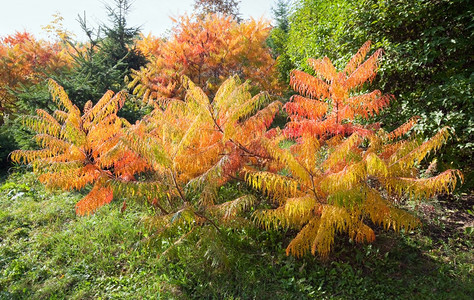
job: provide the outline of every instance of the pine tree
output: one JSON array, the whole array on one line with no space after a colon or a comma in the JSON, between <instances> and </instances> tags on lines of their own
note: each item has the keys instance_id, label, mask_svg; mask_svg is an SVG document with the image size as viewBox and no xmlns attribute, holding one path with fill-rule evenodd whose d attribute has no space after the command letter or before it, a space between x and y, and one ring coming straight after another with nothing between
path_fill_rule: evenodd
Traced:
<instances>
[{"instance_id":1,"label":"pine tree","mask_svg":"<svg viewBox=\"0 0 474 300\"><path fill-rule=\"evenodd\" d=\"M272 8L273 16L275 24L271 32L267 41L268 45L272 49L273 55L276 58L279 75L282 81L287 83L289 80L289 73L294 67L287 53L286 47L290 28L289 16L290 14L290 4L288 0L277 0L276 7Z\"/></svg>"}]
</instances>

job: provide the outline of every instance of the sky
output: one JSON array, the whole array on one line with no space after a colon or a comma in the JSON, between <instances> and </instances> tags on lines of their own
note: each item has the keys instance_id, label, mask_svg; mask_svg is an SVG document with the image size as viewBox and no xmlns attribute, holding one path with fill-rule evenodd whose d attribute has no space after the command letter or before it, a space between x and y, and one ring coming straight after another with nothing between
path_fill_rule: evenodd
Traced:
<instances>
[{"instance_id":1,"label":"sky","mask_svg":"<svg viewBox=\"0 0 474 300\"><path fill-rule=\"evenodd\" d=\"M86 40L77 21L78 13L82 16L85 12L88 23L93 26L103 22L107 23L107 16L104 3L113 4L113 0L0 0L1 5L0 16L0 37L20 31L28 31L37 37L46 39L49 35L41 28L51 23L54 18L53 14L58 13L64 18L63 23L64 28L74 33L79 40ZM152 33L152 35L159 36L163 35L167 30L171 28L173 23L170 18L179 16L183 14L192 12L194 0L133 0L132 10L127 19L129 26L134 27L140 26L144 34ZM240 0L240 11L244 19L252 17L257 19L261 17L268 19L272 17L271 9L276 0Z\"/></svg>"}]
</instances>

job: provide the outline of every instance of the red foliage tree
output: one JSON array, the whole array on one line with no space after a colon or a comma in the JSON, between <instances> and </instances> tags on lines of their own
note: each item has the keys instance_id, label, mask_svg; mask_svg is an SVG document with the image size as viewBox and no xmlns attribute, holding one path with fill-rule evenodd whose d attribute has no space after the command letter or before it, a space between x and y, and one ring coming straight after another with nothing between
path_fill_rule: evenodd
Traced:
<instances>
[{"instance_id":1,"label":"red foliage tree","mask_svg":"<svg viewBox=\"0 0 474 300\"><path fill-rule=\"evenodd\" d=\"M221 15L209 15L203 19L184 16L178 19L170 40L158 40L146 39L151 45L141 43L141 48L156 50L151 61L146 67L132 72L132 80L129 86L137 96L143 96L145 101L175 97L182 98L184 90L180 84L180 78L184 75L188 77L199 86L204 87L205 92L211 95L215 93L220 83L232 75L238 75L242 78L250 80L259 87L271 91L279 91L280 87L270 50L265 44L270 28L269 22L252 20L242 23L238 23L229 16Z\"/></svg>"},{"instance_id":2,"label":"red foliage tree","mask_svg":"<svg viewBox=\"0 0 474 300\"><path fill-rule=\"evenodd\" d=\"M21 33L18 32L0 39L0 123L3 123L4 116L17 110L15 91L22 85L32 85L46 79L50 75L60 71L65 67L69 65L69 60L67 55L60 44L36 40L30 33L25 32Z\"/></svg>"}]
</instances>

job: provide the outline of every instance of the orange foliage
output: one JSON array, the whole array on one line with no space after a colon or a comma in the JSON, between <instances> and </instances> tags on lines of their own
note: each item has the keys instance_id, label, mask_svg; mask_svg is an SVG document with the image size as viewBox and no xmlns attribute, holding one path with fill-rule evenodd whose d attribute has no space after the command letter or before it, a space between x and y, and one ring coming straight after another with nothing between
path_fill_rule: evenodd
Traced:
<instances>
[{"instance_id":1,"label":"orange foliage","mask_svg":"<svg viewBox=\"0 0 474 300\"><path fill-rule=\"evenodd\" d=\"M115 94L109 90L93 107L92 102L86 103L83 114L69 99L63 89L55 82L51 80L50 85L51 94L60 109L51 114L43 110L37 110L37 116L26 117L24 122L26 126L37 132L36 140L41 149L37 150L19 150L12 152L11 159L15 162L24 162L32 164L35 172L40 173L40 181L50 187L68 190L81 190L91 183L93 187L89 194L76 204L77 213L81 215L88 214L112 200L113 196L111 180L122 181L134 180L134 174L144 171L148 168L147 163L135 153L120 145L124 127L130 126L126 120L117 117L116 113L123 106L125 99L125 92Z\"/></svg>"},{"instance_id":2,"label":"orange foliage","mask_svg":"<svg viewBox=\"0 0 474 300\"><path fill-rule=\"evenodd\" d=\"M203 87L206 93L212 95L225 78L235 74L245 79L249 79L260 88L277 92L280 90L276 72L271 54L265 42L271 28L268 22L261 20L254 20L238 23L231 17L223 15L209 15L203 19L184 16L179 18L170 38L162 41L148 37L139 43L139 48L144 50L144 53L154 52L153 57L147 67L132 72L132 80L128 87L133 88L133 93L141 97L143 96L145 101L176 97L181 98L184 90L180 84L181 75L185 75L198 85Z\"/></svg>"},{"instance_id":3,"label":"orange foliage","mask_svg":"<svg viewBox=\"0 0 474 300\"><path fill-rule=\"evenodd\" d=\"M146 36L142 35L140 37L136 42L136 46L137 50L141 53L148 59L152 58L154 56L158 53L159 53L161 47L164 42L163 40L155 37L150 34Z\"/></svg>"},{"instance_id":4,"label":"orange foliage","mask_svg":"<svg viewBox=\"0 0 474 300\"><path fill-rule=\"evenodd\" d=\"M353 122L358 118L366 119L378 113L393 99L392 95L384 95L378 90L360 95L353 95L351 91L362 87L364 83L373 79L377 73L378 62L383 50L378 50L364 62L363 61L370 48L371 41L367 41L353 57L342 72L337 72L331 61L326 57L322 59L309 59L308 63L314 70L316 76L312 76L302 71L296 70L292 71L290 77L290 85L303 96L294 96L291 102L287 103L285 107L290 116L290 121L287 125L286 133L291 137L297 137L307 134L319 136L339 134L348 135L354 132L368 133L362 126L358 126ZM372 127L377 126L373 123Z\"/></svg>"},{"instance_id":5,"label":"orange foliage","mask_svg":"<svg viewBox=\"0 0 474 300\"><path fill-rule=\"evenodd\" d=\"M21 33L18 32L0 39L0 124L3 120L4 114L12 113L16 110L15 102L16 98L10 91L18 88L22 85L32 85L46 79L50 75L60 71L65 67L69 65L69 59L62 46L57 43L51 43L36 40L30 33L25 32Z\"/></svg>"}]
</instances>

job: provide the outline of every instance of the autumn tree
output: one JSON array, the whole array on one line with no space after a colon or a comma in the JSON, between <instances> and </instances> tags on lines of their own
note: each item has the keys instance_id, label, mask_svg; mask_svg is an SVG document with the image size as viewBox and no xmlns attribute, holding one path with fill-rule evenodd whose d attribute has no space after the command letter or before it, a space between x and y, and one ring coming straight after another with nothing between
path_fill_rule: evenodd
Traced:
<instances>
[{"instance_id":1,"label":"autumn tree","mask_svg":"<svg viewBox=\"0 0 474 300\"><path fill-rule=\"evenodd\" d=\"M123 134L123 128L131 125L124 119L117 117L118 110L123 106L126 96L124 92L115 94L111 91L106 92L103 96L94 106L91 100L85 104L84 113L71 101L61 86L51 79L49 84L52 96L59 108L52 114L38 108L36 116L26 116L23 123L37 133L35 138L40 150L17 150L11 153L11 161L31 164L34 172L39 174L39 180L50 188L59 188L65 190L83 190L89 183L93 186L89 193L76 205L76 210L79 215L89 214L99 207L111 201L113 197L113 190L110 183L114 180L123 181L134 180L134 174L144 171L148 166L145 161L133 152L117 146Z\"/></svg>"},{"instance_id":2,"label":"autumn tree","mask_svg":"<svg viewBox=\"0 0 474 300\"><path fill-rule=\"evenodd\" d=\"M58 43L51 43L44 41L37 41L32 34L26 32L20 33L19 32L0 39L0 124L2 124L6 115L18 112L26 112L21 107L17 95L22 88L34 85L46 80L48 77L63 71L70 65L70 61L63 47Z\"/></svg>"},{"instance_id":3,"label":"autumn tree","mask_svg":"<svg viewBox=\"0 0 474 300\"><path fill-rule=\"evenodd\" d=\"M194 5L194 9L201 18L205 18L208 14L222 14L233 17L236 21L241 21L239 9L240 0L195 0Z\"/></svg>"},{"instance_id":4,"label":"autumn tree","mask_svg":"<svg viewBox=\"0 0 474 300\"><path fill-rule=\"evenodd\" d=\"M267 134L267 130L281 106L280 102L271 102L266 92L251 96L249 82L242 83L238 77L234 76L226 80L217 91L214 99L210 98L188 78L183 78L186 94L185 100L171 100L164 110L157 108L139 123L131 127L123 140L124 144L144 158L153 170L153 177L146 182L131 182L120 185L126 194L144 198L158 208L158 215L152 218L153 222L168 229L171 218L198 225L202 222L215 225L213 220L227 220L245 208L249 208L256 198L251 195L221 203L217 201L217 189L230 180L240 176L238 172L245 164L261 164L267 159L266 152L260 143L261 138Z\"/></svg>"},{"instance_id":5,"label":"autumn tree","mask_svg":"<svg viewBox=\"0 0 474 300\"><path fill-rule=\"evenodd\" d=\"M438 1L422 0L375 0L361 1L333 0L319 1L297 0L290 16L290 30L285 52L292 63L307 71L312 69L306 62L309 57L330 57L338 68L342 66L368 38L374 41L385 50L383 69L383 75L376 78L377 85L381 90L397 95L397 101L376 118L384 123L387 129L393 130L413 115L423 116L414 130L425 137L433 136L441 126L450 126L456 134L437 155L439 169L461 168L467 179L464 187L466 191L474 189L474 129L474 120L472 44L473 37L472 24L472 6L469 1L457 0L442 0Z\"/></svg>"},{"instance_id":6,"label":"autumn tree","mask_svg":"<svg viewBox=\"0 0 474 300\"><path fill-rule=\"evenodd\" d=\"M269 24L262 20L251 20L239 24L230 17L222 15L210 15L203 19L184 16L179 19L169 39L159 41L159 46L154 45L157 51L149 64L144 68L133 71L129 86L137 96L143 97L146 102L175 97L182 98L184 90L180 83L181 76L185 75L198 85L203 87L206 93L211 96L217 91L217 87L230 75L238 75L244 79L250 79L259 89L279 91L279 85L274 66L274 61L265 42L270 29Z\"/></svg>"},{"instance_id":7,"label":"autumn tree","mask_svg":"<svg viewBox=\"0 0 474 300\"><path fill-rule=\"evenodd\" d=\"M424 142L414 137L403 139L416 122L417 118L410 119L407 123L392 132L367 126L362 126L355 123L356 118L365 118L380 111L392 97L376 91L360 95L351 95L350 90L375 77L380 49L364 61L371 44L367 42L350 61L342 72L337 72L328 58L308 61L317 76L312 76L301 71L292 71L291 83L297 91L307 97L297 95L285 106L291 119L284 131L272 139L263 139L263 144L273 160L268 170L248 167L246 181L255 188L261 190L271 197L275 203L276 209L259 210L255 214L255 219L266 228L293 228L299 232L287 247L287 254L300 257L310 252L324 257L328 256L333 246L336 234L345 233L355 242L372 242L376 237L371 225L375 224L398 232L402 229L409 230L419 225L418 218L397 207L392 199L408 198L418 200L429 198L437 194L452 192L462 174L457 170L448 170L434 177L421 177L417 167L427 155L439 149L449 138L449 128L443 128L432 138ZM288 149L281 149L280 144L287 136L296 138L296 143Z\"/></svg>"}]
</instances>

